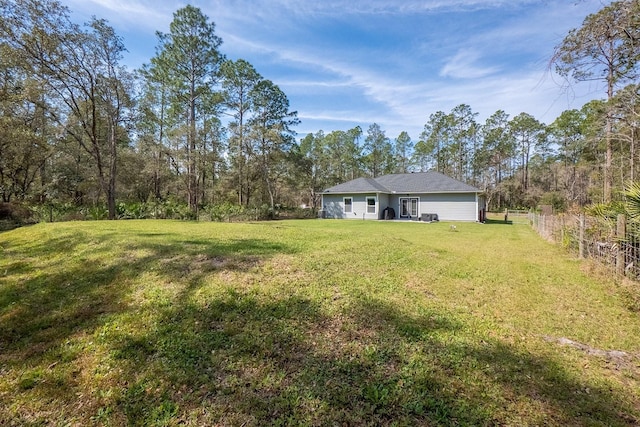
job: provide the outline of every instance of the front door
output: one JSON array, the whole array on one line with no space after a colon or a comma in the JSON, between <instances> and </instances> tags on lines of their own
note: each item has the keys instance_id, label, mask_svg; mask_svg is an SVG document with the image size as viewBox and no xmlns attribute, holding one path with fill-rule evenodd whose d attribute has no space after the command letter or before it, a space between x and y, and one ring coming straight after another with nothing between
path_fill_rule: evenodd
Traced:
<instances>
[{"instance_id":1,"label":"front door","mask_svg":"<svg viewBox=\"0 0 640 427\"><path fill-rule=\"evenodd\" d=\"M400 201L400 218L414 218L418 217L418 212L419 198L415 197L404 197L399 199Z\"/></svg>"}]
</instances>

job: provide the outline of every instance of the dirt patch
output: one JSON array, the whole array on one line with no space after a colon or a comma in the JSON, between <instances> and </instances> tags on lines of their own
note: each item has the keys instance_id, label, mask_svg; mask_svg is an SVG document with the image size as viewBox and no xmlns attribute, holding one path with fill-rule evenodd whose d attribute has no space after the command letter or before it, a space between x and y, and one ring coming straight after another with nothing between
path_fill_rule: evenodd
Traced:
<instances>
[{"instance_id":1,"label":"dirt patch","mask_svg":"<svg viewBox=\"0 0 640 427\"><path fill-rule=\"evenodd\" d=\"M557 337L543 336L543 339L548 342L556 343L562 346L568 346L580 350L588 355L603 358L618 365L628 365L635 359L640 359L640 355L618 350L604 350L592 347L582 343L563 337Z\"/></svg>"},{"instance_id":2,"label":"dirt patch","mask_svg":"<svg viewBox=\"0 0 640 427\"><path fill-rule=\"evenodd\" d=\"M186 274L201 273L220 271L240 271L244 272L249 271L259 265L261 261L259 257L255 256L232 256L214 255L198 254L196 255L182 255L161 261L161 266L166 269Z\"/></svg>"},{"instance_id":3,"label":"dirt patch","mask_svg":"<svg viewBox=\"0 0 640 427\"><path fill-rule=\"evenodd\" d=\"M260 259L256 256L233 256L229 257L221 256L212 256L201 254L194 257L191 263L192 269L197 270L209 271L220 270L232 270L247 271L259 265Z\"/></svg>"}]
</instances>

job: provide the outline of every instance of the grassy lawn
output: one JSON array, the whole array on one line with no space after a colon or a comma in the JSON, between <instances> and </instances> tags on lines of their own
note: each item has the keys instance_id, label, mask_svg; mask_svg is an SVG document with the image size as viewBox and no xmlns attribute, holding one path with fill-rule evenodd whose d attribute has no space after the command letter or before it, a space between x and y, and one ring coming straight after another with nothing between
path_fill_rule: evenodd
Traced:
<instances>
[{"instance_id":1,"label":"grassy lawn","mask_svg":"<svg viewBox=\"0 0 640 427\"><path fill-rule=\"evenodd\" d=\"M0 425L213 425L236 426L289 425L508 425L631 426L640 424L640 317L613 278L603 275L538 237L527 225L458 223L454 232L448 224L315 220L240 224L194 223L151 220L41 224L0 234Z\"/></svg>"}]
</instances>

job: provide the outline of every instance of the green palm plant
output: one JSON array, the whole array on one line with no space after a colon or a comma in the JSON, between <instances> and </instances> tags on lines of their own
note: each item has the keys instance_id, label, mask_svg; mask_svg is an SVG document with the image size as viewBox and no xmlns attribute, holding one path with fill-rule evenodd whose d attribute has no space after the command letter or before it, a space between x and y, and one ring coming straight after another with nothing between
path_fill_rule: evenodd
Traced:
<instances>
[{"instance_id":1,"label":"green palm plant","mask_svg":"<svg viewBox=\"0 0 640 427\"><path fill-rule=\"evenodd\" d=\"M600 203L589 206L584 209L586 213L591 216L600 218L607 221L615 221L618 214L622 214L626 213L626 207L624 203L618 202L611 202L609 203Z\"/></svg>"},{"instance_id":2,"label":"green palm plant","mask_svg":"<svg viewBox=\"0 0 640 427\"><path fill-rule=\"evenodd\" d=\"M625 197L625 210L628 215L629 219L635 222L640 221L640 182L634 182L627 185L626 189L622 192Z\"/></svg>"}]
</instances>

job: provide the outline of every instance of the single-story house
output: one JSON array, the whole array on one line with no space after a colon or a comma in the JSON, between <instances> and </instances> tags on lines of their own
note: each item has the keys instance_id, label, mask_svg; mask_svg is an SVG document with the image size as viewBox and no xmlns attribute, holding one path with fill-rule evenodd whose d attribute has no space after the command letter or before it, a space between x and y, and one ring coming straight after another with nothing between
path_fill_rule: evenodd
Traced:
<instances>
[{"instance_id":1,"label":"single-story house","mask_svg":"<svg viewBox=\"0 0 640 427\"><path fill-rule=\"evenodd\" d=\"M398 219L432 221L436 220L453 221L475 221L484 222L486 209L484 197L479 189L435 171L385 175L375 178L359 178L325 189L322 194L322 216L326 218L351 219Z\"/></svg>"}]
</instances>

